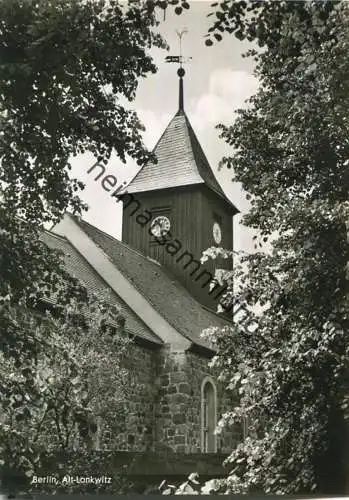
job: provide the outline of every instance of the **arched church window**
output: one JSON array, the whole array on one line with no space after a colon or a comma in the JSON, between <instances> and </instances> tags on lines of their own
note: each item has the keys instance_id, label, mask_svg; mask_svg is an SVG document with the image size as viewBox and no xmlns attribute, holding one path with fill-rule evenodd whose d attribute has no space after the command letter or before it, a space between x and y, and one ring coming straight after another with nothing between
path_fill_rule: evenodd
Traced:
<instances>
[{"instance_id":1,"label":"arched church window","mask_svg":"<svg viewBox=\"0 0 349 500\"><path fill-rule=\"evenodd\" d=\"M217 423L217 401L216 388L214 382L210 377L206 377L202 382L201 391L201 441L202 443L201 448L203 453L215 453L217 450L217 438L215 434L215 430Z\"/></svg>"}]
</instances>

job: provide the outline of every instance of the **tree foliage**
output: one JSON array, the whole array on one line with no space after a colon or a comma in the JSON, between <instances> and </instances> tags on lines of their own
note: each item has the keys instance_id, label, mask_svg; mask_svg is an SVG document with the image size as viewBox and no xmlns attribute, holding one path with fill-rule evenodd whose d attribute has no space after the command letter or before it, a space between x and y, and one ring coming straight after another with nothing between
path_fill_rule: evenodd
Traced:
<instances>
[{"instance_id":1,"label":"tree foliage","mask_svg":"<svg viewBox=\"0 0 349 500\"><path fill-rule=\"evenodd\" d=\"M135 114L120 103L120 95L132 101L140 78L155 72L156 68L147 51L151 46L164 47L164 41L152 30L156 25L155 14L138 2L130 2L123 6L117 2L72 0L4 1L0 5L1 27L0 31L1 63L0 104L1 128L0 157L2 162L1 179L4 183L3 196L11 212L37 220L38 215L47 217L58 216L68 207L76 209L81 205L75 192L81 187L80 182L70 180L68 174L72 156L89 151L101 160L107 161L113 149L123 161L128 154L142 164L149 158L140 134L142 127Z\"/></svg>"},{"instance_id":2,"label":"tree foliage","mask_svg":"<svg viewBox=\"0 0 349 500\"><path fill-rule=\"evenodd\" d=\"M232 472L226 481L227 491L263 491L269 493L291 493L315 490L330 493L343 492L345 426L344 419L348 413L347 392L349 351L348 334L348 270L349 251L347 238L349 178L348 110L349 82L348 76L349 12L346 2L222 2L214 5L215 20L209 32L207 46L229 32L239 39L255 42L260 48L250 50L247 55L256 60L255 73L261 88L231 126L220 126L221 136L235 151L232 155L223 159L221 166L234 169L234 180L241 182L251 201L251 209L244 219L244 225L258 230L256 241L257 253L244 255L235 270L234 299L246 308L258 327L256 331L236 326L233 332L216 331L214 335L218 353L213 360L228 388L240 393L240 404L224 416L221 426L244 419L250 422L250 436L229 456ZM270 245L270 252L262 251L267 241Z\"/></svg>"},{"instance_id":3,"label":"tree foliage","mask_svg":"<svg viewBox=\"0 0 349 500\"><path fill-rule=\"evenodd\" d=\"M129 347L130 341L119 324L119 312L110 306L110 301L103 302L90 299L79 301L74 297L64 307L58 303L50 313L43 302L41 311L30 309L22 302L12 305L9 300L1 307L1 316L4 326L3 334L7 341L1 354L0 383L1 393L0 452L5 470L15 470L30 477L40 465L40 458L43 454L76 449L93 449L97 427L97 418L101 417L106 422L112 422L116 419L121 406L127 396L128 385L132 377L122 366L123 359Z\"/></svg>"},{"instance_id":4,"label":"tree foliage","mask_svg":"<svg viewBox=\"0 0 349 500\"><path fill-rule=\"evenodd\" d=\"M85 207L77 194L83 185L70 175L72 156L91 151L99 161L107 162L113 149L123 162L128 154L141 165L151 156L142 143L142 127L135 113L122 104L134 98L139 79L155 72L156 68L147 50L154 46L164 48L166 44L156 32L156 12L147 3L136 1L122 3L112 0L37 0L1 0L0 5L0 307L0 347L3 364L0 382L0 399L6 409L1 425L0 457L7 467L19 468L29 473L38 458L34 444L45 438L40 433L48 416L53 422L57 440L60 444L69 442L66 426L85 419L89 409L86 397L86 365L80 362L77 350L84 347L85 361L93 359L96 374L100 363L106 362L101 352L101 345L80 346L74 334L75 322L74 315L67 320L65 313L75 302L82 311L91 304L88 291L76 280L67 275L60 257L40 240L41 224L57 222L67 209L80 213ZM61 307L60 315L51 318L33 313L43 301L52 296ZM41 427L39 434L24 431ZM98 403L89 398L90 409Z\"/></svg>"}]
</instances>

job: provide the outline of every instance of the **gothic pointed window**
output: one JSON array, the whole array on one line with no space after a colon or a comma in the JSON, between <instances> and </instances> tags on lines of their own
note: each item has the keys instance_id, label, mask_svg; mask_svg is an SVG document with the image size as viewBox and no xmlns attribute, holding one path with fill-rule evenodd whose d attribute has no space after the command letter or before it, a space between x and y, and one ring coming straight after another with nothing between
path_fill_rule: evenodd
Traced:
<instances>
[{"instance_id":1,"label":"gothic pointed window","mask_svg":"<svg viewBox=\"0 0 349 500\"><path fill-rule=\"evenodd\" d=\"M203 453L215 453L217 450L217 439L215 433L216 423L217 425L216 408L217 404L216 399L216 388L211 378L207 376L203 381L201 389L201 421L202 425L201 438L202 442L201 447Z\"/></svg>"}]
</instances>

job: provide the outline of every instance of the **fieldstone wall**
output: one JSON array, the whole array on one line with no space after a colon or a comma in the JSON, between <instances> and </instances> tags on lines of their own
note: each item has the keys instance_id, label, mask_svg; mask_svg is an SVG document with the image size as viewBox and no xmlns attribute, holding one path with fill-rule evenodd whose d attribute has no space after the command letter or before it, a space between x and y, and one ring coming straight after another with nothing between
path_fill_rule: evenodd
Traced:
<instances>
[{"instance_id":1,"label":"fieldstone wall","mask_svg":"<svg viewBox=\"0 0 349 500\"><path fill-rule=\"evenodd\" d=\"M195 353L187 352L187 376L195 390L192 395L188 416L188 420L190 424L188 431L188 444L187 448L189 453L197 453L201 451L201 388L203 380L208 376L212 378L215 384L217 391L217 424L222 415L227 409L231 409L234 402L232 396L225 391L223 386L217 381L215 372L208 367L209 360ZM240 427L235 425L230 429L225 429L225 431L217 436L217 453L230 453L235 445L240 441L242 436Z\"/></svg>"},{"instance_id":2,"label":"fieldstone wall","mask_svg":"<svg viewBox=\"0 0 349 500\"><path fill-rule=\"evenodd\" d=\"M211 376L215 382L217 390L217 422L224 411L232 405L231 396L227 395L215 380L215 375L208 366L209 359L197 354L189 352L171 352L169 348L163 348L159 354L157 366L157 378L159 388L155 408L155 450L172 450L179 453L201 453L201 386L205 377ZM234 445L241 439L241 432L235 427L221 435L217 436L217 451L223 453L229 453Z\"/></svg>"},{"instance_id":3,"label":"fieldstone wall","mask_svg":"<svg viewBox=\"0 0 349 500\"><path fill-rule=\"evenodd\" d=\"M155 403L155 429L156 443L155 447L156 451L167 450L182 452L186 452L186 435L188 424L187 417L187 413L189 402L193 388L190 387L185 369L186 363L186 354L182 352L171 352L169 347L165 346L159 353L157 365L157 377L158 391Z\"/></svg>"},{"instance_id":4,"label":"fieldstone wall","mask_svg":"<svg viewBox=\"0 0 349 500\"><path fill-rule=\"evenodd\" d=\"M99 449L105 450L136 451L152 451L154 448L154 402L156 398L157 388L155 383L156 379L156 359L158 354L156 350L155 351L133 343L130 347L129 355L123 366L128 370L127 393L127 400L120 402L120 407L116 413L106 422L102 422L99 434Z\"/></svg>"},{"instance_id":5,"label":"fieldstone wall","mask_svg":"<svg viewBox=\"0 0 349 500\"><path fill-rule=\"evenodd\" d=\"M215 375L209 367L209 359L193 352L173 352L168 345L155 350L134 344L130 348L130 352L125 364L129 374L128 389L128 397L106 422L101 423L97 448L101 450L113 450L139 452L146 451L188 453L201 453L201 389L203 381L207 376L212 377L217 389L217 423L223 412L232 407L232 399L217 382ZM238 425L217 436L217 452L225 454L230 452L241 438L241 433Z\"/></svg>"}]
</instances>

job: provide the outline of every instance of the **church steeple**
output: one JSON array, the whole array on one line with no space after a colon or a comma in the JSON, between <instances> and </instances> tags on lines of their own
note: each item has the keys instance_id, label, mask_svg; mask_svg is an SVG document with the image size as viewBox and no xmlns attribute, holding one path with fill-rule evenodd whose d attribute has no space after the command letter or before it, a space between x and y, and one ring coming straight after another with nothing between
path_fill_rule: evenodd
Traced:
<instances>
[{"instance_id":1,"label":"church steeple","mask_svg":"<svg viewBox=\"0 0 349 500\"><path fill-rule=\"evenodd\" d=\"M214 175L198 140L184 111L184 88L183 79L185 72L183 65L186 61L183 57L181 38L188 31L184 29L180 32L177 32L179 39L180 56L166 56L166 62L180 64L177 73L179 80L179 109L161 136L153 151L157 158L157 162L145 165L138 173L128 186L128 193L141 193L185 186L203 184L217 195L226 203L232 215L237 214L237 209L225 195Z\"/></svg>"},{"instance_id":2,"label":"church steeple","mask_svg":"<svg viewBox=\"0 0 349 500\"><path fill-rule=\"evenodd\" d=\"M207 307L217 307L208 290L208 284L213 280L215 263L210 262L202 267L200 263L201 252L214 245L219 245L229 250L233 249L233 233L232 218L238 211L234 204L227 198L215 176L184 110L184 74L182 56L167 56L166 60L180 65L177 71L179 82L178 110L164 131L153 151L157 161L146 163L127 187L127 194L123 199L124 206L123 221L123 241L161 264L175 277L181 282L194 297Z\"/></svg>"},{"instance_id":3,"label":"church steeple","mask_svg":"<svg viewBox=\"0 0 349 500\"><path fill-rule=\"evenodd\" d=\"M226 204L232 215L238 212L235 206L225 195L213 172L184 110L183 83L184 68L178 68L179 80L179 109L162 134L153 151L158 161L146 164L137 174L127 187L128 193L142 193L186 186L203 185L220 197Z\"/></svg>"}]
</instances>

